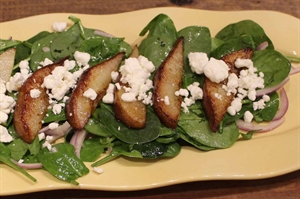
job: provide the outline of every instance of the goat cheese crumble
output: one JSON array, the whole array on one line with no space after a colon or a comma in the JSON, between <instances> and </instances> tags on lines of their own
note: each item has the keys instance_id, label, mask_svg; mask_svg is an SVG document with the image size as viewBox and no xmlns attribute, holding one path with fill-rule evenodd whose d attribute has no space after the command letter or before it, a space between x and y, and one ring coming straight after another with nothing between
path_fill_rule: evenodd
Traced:
<instances>
[{"instance_id":1,"label":"goat cheese crumble","mask_svg":"<svg viewBox=\"0 0 300 199\"><path fill-rule=\"evenodd\" d=\"M54 22L52 26L53 30L57 32L63 32L67 27L67 23L65 22Z\"/></svg>"},{"instance_id":2,"label":"goat cheese crumble","mask_svg":"<svg viewBox=\"0 0 300 199\"><path fill-rule=\"evenodd\" d=\"M90 88L84 92L83 95L84 96L92 100L95 100L97 98L97 94L96 91L91 88Z\"/></svg>"},{"instance_id":3,"label":"goat cheese crumble","mask_svg":"<svg viewBox=\"0 0 300 199\"><path fill-rule=\"evenodd\" d=\"M13 138L9 133L8 131L4 126L0 125L0 142L7 143L11 142L13 139Z\"/></svg>"}]
</instances>

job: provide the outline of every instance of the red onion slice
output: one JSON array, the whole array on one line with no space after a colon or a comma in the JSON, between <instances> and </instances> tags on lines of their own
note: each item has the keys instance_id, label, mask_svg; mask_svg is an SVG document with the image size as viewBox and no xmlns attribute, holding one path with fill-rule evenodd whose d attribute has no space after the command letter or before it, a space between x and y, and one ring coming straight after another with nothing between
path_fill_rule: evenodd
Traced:
<instances>
[{"instance_id":1,"label":"red onion slice","mask_svg":"<svg viewBox=\"0 0 300 199\"><path fill-rule=\"evenodd\" d=\"M104 31L100 30L95 30L94 33L96 35L100 35L106 37L114 38L114 36Z\"/></svg>"},{"instance_id":2,"label":"red onion slice","mask_svg":"<svg viewBox=\"0 0 300 199\"><path fill-rule=\"evenodd\" d=\"M280 89L282 87L288 82L290 78L288 77L285 79L280 83L272 87L266 88L261 89L256 91L256 96L259 97L264 95L269 94Z\"/></svg>"},{"instance_id":3,"label":"red onion slice","mask_svg":"<svg viewBox=\"0 0 300 199\"><path fill-rule=\"evenodd\" d=\"M252 131L257 130L257 132L265 132L270 131L280 126L285 120L285 118L283 117L277 120L274 120L265 125L261 124L251 123L247 123L240 119L236 120L236 123L239 129L246 131Z\"/></svg>"},{"instance_id":4,"label":"red onion slice","mask_svg":"<svg viewBox=\"0 0 300 199\"><path fill-rule=\"evenodd\" d=\"M292 65L291 70L289 74L289 75L293 75L299 73L300 73L300 67L295 67L293 66Z\"/></svg>"},{"instance_id":5,"label":"red onion slice","mask_svg":"<svg viewBox=\"0 0 300 199\"><path fill-rule=\"evenodd\" d=\"M266 41L262 43L257 46L256 50L263 50L267 48L268 46L268 42Z\"/></svg>"},{"instance_id":6,"label":"red onion slice","mask_svg":"<svg viewBox=\"0 0 300 199\"><path fill-rule=\"evenodd\" d=\"M283 87L280 91L280 104L279 109L273 119L274 120L278 120L282 118L286 113L288 109L289 103L288 98L286 92L284 88Z\"/></svg>"},{"instance_id":7,"label":"red onion slice","mask_svg":"<svg viewBox=\"0 0 300 199\"><path fill-rule=\"evenodd\" d=\"M43 167L41 163L20 163L12 159L11 160L12 162L21 168L26 169L41 169Z\"/></svg>"},{"instance_id":8,"label":"red onion slice","mask_svg":"<svg viewBox=\"0 0 300 199\"><path fill-rule=\"evenodd\" d=\"M79 159L80 157L80 151L84 141L87 135L88 134L86 130L79 130L81 131L76 131L72 137L70 141L70 145L71 144L74 146L75 150L75 154Z\"/></svg>"},{"instance_id":9,"label":"red onion slice","mask_svg":"<svg viewBox=\"0 0 300 199\"><path fill-rule=\"evenodd\" d=\"M47 126L43 128L38 132L41 133L45 133L45 135L49 136L53 136L53 138L50 143L52 143L58 139L64 136L71 130L71 126L70 125L68 122L65 122L65 123L54 129L50 129L49 126Z\"/></svg>"}]
</instances>

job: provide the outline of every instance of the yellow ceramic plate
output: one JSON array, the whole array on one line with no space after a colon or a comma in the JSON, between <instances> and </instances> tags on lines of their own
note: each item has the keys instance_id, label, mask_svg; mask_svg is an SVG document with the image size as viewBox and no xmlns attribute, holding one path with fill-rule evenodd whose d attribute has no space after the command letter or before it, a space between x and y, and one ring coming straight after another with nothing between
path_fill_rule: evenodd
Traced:
<instances>
[{"instance_id":1,"label":"yellow ceramic plate","mask_svg":"<svg viewBox=\"0 0 300 199\"><path fill-rule=\"evenodd\" d=\"M292 76L285 88L288 94L290 104L285 123L277 129L271 132L255 135L253 139L248 141L239 141L232 147L228 149L202 152L190 147L185 147L176 158L156 161L137 161L121 158L102 166L104 173L100 174L94 173L92 169L88 175L79 179L80 186L74 186L57 180L46 172L39 170L29 172L39 181L34 183L4 164L0 164L0 195L7 195L57 189L77 189L110 190L115 191L148 189L186 182L210 180L239 179L259 179L282 175L299 169L300 145L300 117L299 97L300 93L300 74ZM164 13L170 16L178 29L191 25L201 25L209 27L212 35L228 24L245 19L252 19L261 25L274 43L277 50L290 55L295 54L300 55L299 45L300 29L300 20L294 17L277 12L263 11L222 12L173 8L159 8L112 15L91 15L73 14L81 19L84 26L104 30L116 36L126 37L126 41L132 44L138 43L141 39L138 34L149 21L158 14ZM0 24L0 38L5 39L11 36L15 39L25 40L42 30L50 30L54 21L68 21L69 14L46 14Z\"/></svg>"}]
</instances>

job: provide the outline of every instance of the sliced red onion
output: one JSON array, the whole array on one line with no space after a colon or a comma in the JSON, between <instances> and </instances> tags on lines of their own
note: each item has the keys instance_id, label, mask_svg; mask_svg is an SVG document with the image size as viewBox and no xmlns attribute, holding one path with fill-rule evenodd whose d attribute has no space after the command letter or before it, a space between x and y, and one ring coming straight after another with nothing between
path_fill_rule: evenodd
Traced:
<instances>
[{"instance_id":1,"label":"sliced red onion","mask_svg":"<svg viewBox=\"0 0 300 199\"><path fill-rule=\"evenodd\" d=\"M240 119L236 120L236 123L239 129L246 131L252 131L257 130L257 132L265 132L270 131L280 126L285 120L285 118L283 117L277 120L274 120L265 125L253 123L247 123Z\"/></svg>"},{"instance_id":2,"label":"sliced red onion","mask_svg":"<svg viewBox=\"0 0 300 199\"><path fill-rule=\"evenodd\" d=\"M95 30L94 33L96 35L100 35L105 37L109 37L113 38L114 36L101 30Z\"/></svg>"},{"instance_id":3,"label":"sliced red onion","mask_svg":"<svg viewBox=\"0 0 300 199\"><path fill-rule=\"evenodd\" d=\"M26 169L40 169L44 166L40 163L21 163L16 161L12 159L11 160L12 162L21 168Z\"/></svg>"},{"instance_id":4,"label":"sliced red onion","mask_svg":"<svg viewBox=\"0 0 300 199\"><path fill-rule=\"evenodd\" d=\"M300 67L296 67L292 66L290 71L289 75L291 75L295 74L300 73Z\"/></svg>"},{"instance_id":5,"label":"sliced red onion","mask_svg":"<svg viewBox=\"0 0 300 199\"><path fill-rule=\"evenodd\" d=\"M49 126L46 126L41 129L40 130L38 133L41 134L39 133L44 133L48 131L49 130L50 130Z\"/></svg>"},{"instance_id":6,"label":"sliced red onion","mask_svg":"<svg viewBox=\"0 0 300 199\"><path fill-rule=\"evenodd\" d=\"M70 123L66 122L65 123L54 129L50 129L49 126L47 126L43 128L38 132L41 133L45 133L45 135L54 137L48 142L51 143L52 143L58 139L65 136L71 129Z\"/></svg>"},{"instance_id":7,"label":"sliced red onion","mask_svg":"<svg viewBox=\"0 0 300 199\"><path fill-rule=\"evenodd\" d=\"M286 113L288 109L289 103L288 98L286 92L284 88L283 87L280 91L280 105L279 109L274 117L273 121L274 120L278 120L282 118Z\"/></svg>"},{"instance_id":8,"label":"sliced red onion","mask_svg":"<svg viewBox=\"0 0 300 199\"><path fill-rule=\"evenodd\" d=\"M261 89L256 91L256 96L259 97L264 95L269 94L280 89L282 87L288 82L290 78L288 77L285 79L280 83L272 87L266 88Z\"/></svg>"},{"instance_id":9,"label":"sliced red onion","mask_svg":"<svg viewBox=\"0 0 300 199\"><path fill-rule=\"evenodd\" d=\"M256 50L263 50L267 48L268 46L268 42L266 41L262 43L257 46Z\"/></svg>"},{"instance_id":10,"label":"sliced red onion","mask_svg":"<svg viewBox=\"0 0 300 199\"><path fill-rule=\"evenodd\" d=\"M74 146L75 150L75 154L79 159L80 157L80 151L84 141L88 133L86 130L79 130L81 131L76 131L72 137L70 141L70 145L71 144Z\"/></svg>"}]
</instances>

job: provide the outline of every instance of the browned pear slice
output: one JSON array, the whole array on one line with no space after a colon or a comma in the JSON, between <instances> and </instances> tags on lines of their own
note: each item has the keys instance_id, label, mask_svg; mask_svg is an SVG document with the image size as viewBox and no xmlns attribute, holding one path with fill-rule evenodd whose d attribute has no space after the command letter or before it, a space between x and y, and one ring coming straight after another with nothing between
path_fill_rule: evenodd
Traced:
<instances>
[{"instance_id":1,"label":"browned pear slice","mask_svg":"<svg viewBox=\"0 0 300 199\"><path fill-rule=\"evenodd\" d=\"M115 115L116 118L121 121L127 126L130 128L136 128L136 129L140 128L144 128L146 123L146 105L141 101L139 101L127 102L121 99L122 94L125 93L125 90L122 86L120 90L116 89L115 92L115 97L113 107Z\"/></svg>"},{"instance_id":2,"label":"browned pear slice","mask_svg":"<svg viewBox=\"0 0 300 199\"><path fill-rule=\"evenodd\" d=\"M111 58L85 70L78 81L77 86L73 91L66 105L66 115L67 119L70 124L74 129L79 130L83 129L92 114L100 101L106 93L108 87L112 80L111 75L112 71L117 71L120 64L124 56L124 53L119 53ZM94 99L87 96L83 94L89 89L97 94Z\"/></svg>"},{"instance_id":3,"label":"browned pear slice","mask_svg":"<svg viewBox=\"0 0 300 199\"><path fill-rule=\"evenodd\" d=\"M42 122L45 116L48 109L49 103L49 98L46 92L46 88L42 86L44 81L45 77L51 74L54 69L62 64L64 60L58 62L41 68L35 71L24 83L21 87L19 91L18 97L15 108L13 121L16 132L23 141L27 143L31 143L35 138L42 126ZM40 93L38 97L32 97L30 93L33 89L37 89Z\"/></svg>"},{"instance_id":4,"label":"browned pear slice","mask_svg":"<svg viewBox=\"0 0 300 199\"><path fill-rule=\"evenodd\" d=\"M16 52L16 50L15 48L11 48L7 50L0 54L0 79L1 79L6 82L9 81L10 77L11 77L11 73L13 69L15 56Z\"/></svg>"},{"instance_id":5,"label":"browned pear slice","mask_svg":"<svg viewBox=\"0 0 300 199\"><path fill-rule=\"evenodd\" d=\"M176 96L175 93L177 91L181 88L184 66L184 40L181 36L176 42L173 48L164 61L157 70L154 77L153 107L157 115L165 126L175 129L177 127L178 121L180 115L182 98L181 96Z\"/></svg>"},{"instance_id":6,"label":"browned pear slice","mask_svg":"<svg viewBox=\"0 0 300 199\"><path fill-rule=\"evenodd\" d=\"M146 123L146 106L142 101L136 100L138 101L128 102L124 101L121 97L124 92L125 94L125 90L122 86L120 90L117 89L115 90L114 99L113 109L115 114L115 117L122 122L127 126L130 128L136 128L134 129L144 128ZM138 58L139 54L139 50L137 46L134 46L131 54L130 57ZM121 82L118 83L123 86Z\"/></svg>"},{"instance_id":7,"label":"browned pear slice","mask_svg":"<svg viewBox=\"0 0 300 199\"><path fill-rule=\"evenodd\" d=\"M137 58L138 58L140 54L139 51L138 47L139 46L135 45L132 50L131 55L130 53L130 57Z\"/></svg>"},{"instance_id":8,"label":"browned pear slice","mask_svg":"<svg viewBox=\"0 0 300 199\"><path fill-rule=\"evenodd\" d=\"M227 91L221 87L227 84L227 79L219 83L212 82L207 78L205 78L203 89L203 99L202 101L206 115L208 119L210 128L213 132L217 131L222 120L227 111L227 109L231 104L234 98L233 94L227 96ZM252 49L248 48L236 51L226 55L221 58L229 67L229 74L234 73L238 76L239 70L235 66L235 62L238 58L245 59L251 59L253 53ZM217 93L220 97L217 98L215 95Z\"/></svg>"}]
</instances>

